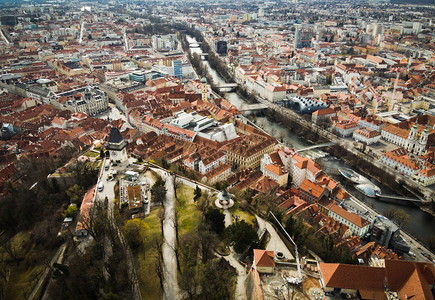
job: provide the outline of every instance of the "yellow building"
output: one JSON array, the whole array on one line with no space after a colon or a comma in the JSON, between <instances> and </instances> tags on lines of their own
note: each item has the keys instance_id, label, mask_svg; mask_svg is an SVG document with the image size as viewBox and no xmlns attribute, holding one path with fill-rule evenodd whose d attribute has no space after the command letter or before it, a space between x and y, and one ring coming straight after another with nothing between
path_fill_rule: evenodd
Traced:
<instances>
[{"instance_id":1,"label":"yellow building","mask_svg":"<svg viewBox=\"0 0 435 300\"><path fill-rule=\"evenodd\" d=\"M252 135L230 145L227 150L227 163L235 168L239 168L244 169L250 168L254 169L260 166L260 162L262 157L266 154L273 152L277 143L276 139L272 137L266 137L262 136Z\"/></svg>"}]
</instances>

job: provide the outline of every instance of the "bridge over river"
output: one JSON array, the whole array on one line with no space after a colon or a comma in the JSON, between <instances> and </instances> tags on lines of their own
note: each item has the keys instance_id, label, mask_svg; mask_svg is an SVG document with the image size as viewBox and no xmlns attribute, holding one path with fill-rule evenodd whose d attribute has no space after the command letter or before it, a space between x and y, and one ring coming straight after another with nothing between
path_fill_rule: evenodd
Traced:
<instances>
[{"instance_id":1,"label":"bridge over river","mask_svg":"<svg viewBox=\"0 0 435 300\"><path fill-rule=\"evenodd\" d=\"M237 88L238 84L236 83L222 83L217 86L217 88L220 90L225 90L229 92L235 90L233 89Z\"/></svg>"},{"instance_id":2,"label":"bridge over river","mask_svg":"<svg viewBox=\"0 0 435 300\"><path fill-rule=\"evenodd\" d=\"M302 152L311 150L321 148L327 147L331 146L335 144L335 142L328 142L330 143L318 144L320 145L315 145L305 148L298 150L295 149L296 152Z\"/></svg>"},{"instance_id":3,"label":"bridge over river","mask_svg":"<svg viewBox=\"0 0 435 300\"><path fill-rule=\"evenodd\" d=\"M428 201L429 200L425 200L416 198L405 197L396 195L389 195L376 193L376 195L379 199L383 200L393 200L406 201L418 203L427 203Z\"/></svg>"},{"instance_id":4,"label":"bridge over river","mask_svg":"<svg viewBox=\"0 0 435 300\"><path fill-rule=\"evenodd\" d=\"M244 105L240 106L238 110L242 112L247 111L253 111L267 109L268 107L268 105L264 104L242 104Z\"/></svg>"}]
</instances>

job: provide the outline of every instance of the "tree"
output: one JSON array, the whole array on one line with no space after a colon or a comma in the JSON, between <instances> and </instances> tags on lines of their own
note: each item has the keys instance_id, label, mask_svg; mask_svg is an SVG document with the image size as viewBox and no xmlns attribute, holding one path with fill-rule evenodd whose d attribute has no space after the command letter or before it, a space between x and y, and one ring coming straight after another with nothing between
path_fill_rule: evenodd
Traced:
<instances>
[{"instance_id":1,"label":"tree","mask_svg":"<svg viewBox=\"0 0 435 300\"><path fill-rule=\"evenodd\" d=\"M383 214L386 218L394 220L399 226L400 227L405 226L409 223L410 219L410 215L401 209L391 208L389 208L383 211Z\"/></svg>"},{"instance_id":2,"label":"tree","mask_svg":"<svg viewBox=\"0 0 435 300\"><path fill-rule=\"evenodd\" d=\"M219 181L215 183L215 187L217 190L221 190L226 189L229 185L230 184L226 181L220 182L222 181Z\"/></svg>"},{"instance_id":3,"label":"tree","mask_svg":"<svg viewBox=\"0 0 435 300\"><path fill-rule=\"evenodd\" d=\"M404 211L405 210L399 209L395 211L394 215L394 219L400 227L405 226L409 223L410 219L410 218L409 214Z\"/></svg>"},{"instance_id":4,"label":"tree","mask_svg":"<svg viewBox=\"0 0 435 300\"><path fill-rule=\"evenodd\" d=\"M22 257L20 256L19 252L19 248L15 246L11 239L10 238L7 242L2 245L3 250L8 254L11 259L18 265Z\"/></svg>"},{"instance_id":5,"label":"tree","mask_svg":"<svg viewBox=\"0 0 435 300\"><path fill-rule=\"evenodd\" d=\"M427 243L430 249L430 250L434 252L435 250L435 235L433 235L429 236L426 240L426 244Z\"/></svg>"},{"instance_id":6,"label":"tree","mask_svg":"<svg viewBox=\"0 0 435 300\"><path fill-rule=\"evenodd\" d=\"M306 236L305 234L304 236L304 226L302 222L292 216L286 220L285 229L289 234L291 236L295 243L301 246L301 244Z\"/></svg>"},{"instance_id":7,"label":"tree","mask_svg":"<svg viewBox=\"0 0 435 300\"><path fill-rule=\"evenodd\" d=\"M71 205L73 206L68 206L68 207L64 212L62 215L63 218L71 217L71 218L75 216L78 210L77 206Z\"/></svg>"},{"instance_id":8,"label":"tree","mask_svg":"<svg viewBox=\"0 0 435 300\"><path fill-rule=\"evenodd\" d=\"M70 198L71 203L79 203L84 191L82 187L77 184L75 184L72 186L67 190L66 189L66 193Z\"/></svg>"},{"instance_id":9,"label":"tree","mask_svg":"<svg viewBox=\"0 0 435 300\"><path fill-rule=\"evenodd\" d=\"M201 196L202 195L201 190L197 184L196 187L194 191L194 197L193 199L195 203Z\"/></svg>"},{"instance_id":10,"label":"tree","mask_svg":"<svg viewBox=\"0 0 435 300\"><path fill-rule=\"evenodd\" d=\"M163 205L164 205L164 201L166 197L166 193L167 191L165 187L165 181L160 177L159 176L157 180L151 189L151 200L154 202L160 203Z\"/></svg>"},{"instance_id":11,"label":"tree","mask_svg":"<svg viewBox=\"0 0 435 300\"><path fill-rule=\"evenodd\" d=\"M164 169L168 169L170 168L170 164L167 160L167 159L163 157L161 160L161 164Z\"/></svg>"},{"instance_id":12,"label":"tree","mask_svg":"<svg viewBox=\"0 0 435 300\"><path fill-rule=\"evenodd\" d=\"M209 208L205 214L205 220L208 225L209 225L211 230L219 235L222 234L225 228L225 216L219 209L215 208Z\"/></svg>"},{"instance_id":13,"label":"tree","mask_svg":"<svg viewBox=\"0 0 435 300\"><path fill-rule=\"evenodd\" d=\"M243 220L233 223L233 224L226 228L229 240L234 243L234 250L239 253L243 251L250 245L258 242L258 236L253 226L247 223Z\"/></svg>"},{"instance_id":14,"label":"tree","mask_svg":"<svg viewBox=\"0 0 435 300\"><path fill-rule=\"evenodd\" d=\"M154 265L154 269L159 279L161 290L165 289L164 288L163 281L164 283L164 265L163 258L162 241L158 239L157 238L154 242L155 252L154 250L155 256Z\"/></svg>"},{"instance_id":15,"label":"tree","mask_svg":"<svg viewBox=\"0 0 435 300\"><path fill-rule=\"evenodd\" d=\"M139 219L130 219L132 220L128 220L122 228L122 231L126 240L130 246L132 250L136 250L143 245L144 236L143 238L144 230L149 229L149 227L146 223Z\"/></svg>"},{"instance_id":16,"label":"tree","mask_svg":"<svg viewBox=\"0 0 435 300\"><path fill-rule=\"evenodd\" d=\"M213 256L215 246L216 246L218 240L216 234L210 230L210 228L208 224L202 223L198 225L197 234L199 241L199 246L201 258L202 263L206 264Z\"/></svg>"}]
</instances>

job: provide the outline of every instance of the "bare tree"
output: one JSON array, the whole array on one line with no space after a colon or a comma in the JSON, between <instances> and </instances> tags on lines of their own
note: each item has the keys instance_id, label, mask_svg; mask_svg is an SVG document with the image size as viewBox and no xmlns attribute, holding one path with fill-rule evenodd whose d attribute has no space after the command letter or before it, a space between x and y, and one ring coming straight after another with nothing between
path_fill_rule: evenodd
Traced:
<instances>
[{"instance_id":1,"label":"bare tree","mask_svg":"<svg viewBox=\"0 0 435 300\"><path fill-rule=\"evenodd\" d=\"M10 274L10 270L7 266L5 262L3 257L1 257L0 260L0 300L2 300L6 299L6 293L8 286Z\"/></svg>"},{"instance_id":2,"label":"bare tree","mask_svg":"<svg viewBox=\"0 0 435 300\"><path fill-rule=\"evenodd\" d=\"M21 258L19 255L19 248L14 245L13 244L11 239L10 239L5 243L4 243L2 247L4 250L14 262L18 265L21 259Z\"/></svg>"},{"instance_id":3,"label":"bare tree","mask_svg":"<svg viewBox=\"0 0 435 300\"><path fill-rule=\"evenodd\" d=\"M162 245L162 241L158 239L155 239L154 245L155 249L155 258L154 265L155 271L157 275L159 278L161 288L163 291L164 287L163 283L164 281L164 271L163 256Z\"/></svg>"},{"instance_id":4,"label":"bare tree","mask_svg":"<svg viewBox=\"0 0 435 300\"><path fill-rule=\"evenodd\" d=\"M159 209L158 213L157 214L159 218L160 222L161 234L161 236L164 236L163 227L164 220L165 218L164 209Z\"/></svg>"}]
</instances>

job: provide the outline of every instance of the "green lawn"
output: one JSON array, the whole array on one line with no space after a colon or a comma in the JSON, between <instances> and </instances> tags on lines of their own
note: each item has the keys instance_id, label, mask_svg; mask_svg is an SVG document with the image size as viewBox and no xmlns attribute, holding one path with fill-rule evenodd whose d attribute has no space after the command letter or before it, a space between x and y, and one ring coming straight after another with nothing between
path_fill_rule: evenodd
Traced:
<instances>
[{"instance_id":1,"label":"green lawn","mask_svg":"<svg viewBox=\"0 0 435 300\"><path fill-rule=\"evenodd\" d=\"M30 294L37 282L42 272L46 268L42 261L38 264L34 265L26 263L27 258L35 251L33 246L26 250L26 252L23 251L22 245L28 241L30 237L28 232L18 232L12 239L11 243L13 249L16 249L17 255L24 258L17 266L12 260L9 264L11 266L11 272L9 280L9 286L6 295L6 299L26 299ZM5 255L5 257L10 257L2 250L0 250L0 255Z\"/></svg>"},{"instance_id":2,"label":"green lawn","mask_svg":"<svg viewBox=\"0 0 435 300\"><path fill-rule=\"evenodd\" d=\"M186 185L182 185L178 188L177 193L178 198L176 201L176 209L178 213L180 234L184 234L189 232L193 230L197 227L200 222L200 218L201 214L197 209L196 205L193 200L194 196L194 189Z\"/></svg>"},{"instance_id":3,"label":"green lawn","mask_svg":"<svg viewBox=\"0 0 435 300\"><path fill-rule=\"evenodd\" d=\"M238 220L244 220L249 224L254 225L255 216L246 211L240 210L241 209L237 209L231 214L234 216L238 216L241 218Z\"/></svg>"},{"instance_id":4,"label":"green lawn","mask_svg":"<svg viewBox=\"0 0 435 300\"><path fill-rule=\"evenodd\" d=\"M90 150L84 154L84 156L91 157L99 157L100 155L100 153L99 152L95 152L95 151Z\"/></svg>"},{"instance_id":5,"label":"green lawn","mask_svg":"<svg viewBox=\"0 0 435 300\"><path fill-rule=\"evenodd\" d=\"M148 225L147 229L144 229L143 235L145 240L143 249L139 250L139 255L136 256L137 264L137 269L142 297L145 299L162 299L163 294L160 286L160 282L155 270L156 253L155 248L155 239L162 239L159 215L159 209L154 209L143 221Z\"/></svg>"}]
</instances>

